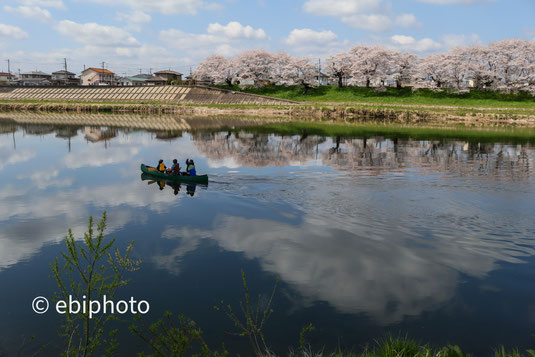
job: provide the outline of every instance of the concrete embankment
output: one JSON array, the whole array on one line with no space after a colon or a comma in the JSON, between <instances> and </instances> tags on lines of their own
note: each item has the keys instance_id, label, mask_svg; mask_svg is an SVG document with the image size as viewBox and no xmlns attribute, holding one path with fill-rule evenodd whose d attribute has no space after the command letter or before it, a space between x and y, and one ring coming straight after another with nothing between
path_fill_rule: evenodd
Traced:
<instances>
[{"instance_id":1,"label":"concrete embankment","mask_svg":"<svg viewBox=\"0 0 535 357\"><path fill-rule=\"evenodd\" d=\"M262 105L290 104L295 102L270 97L200 86L187 86L172 85L168 86L142 86L120 87L43 87L0 87L0 100L14 100L18 101L25 100L78 102L89 102L96 103L100 102L127 103L154 102L180 104L230 104L241 105L245 104Z\"/></svg>"}]
</instances>

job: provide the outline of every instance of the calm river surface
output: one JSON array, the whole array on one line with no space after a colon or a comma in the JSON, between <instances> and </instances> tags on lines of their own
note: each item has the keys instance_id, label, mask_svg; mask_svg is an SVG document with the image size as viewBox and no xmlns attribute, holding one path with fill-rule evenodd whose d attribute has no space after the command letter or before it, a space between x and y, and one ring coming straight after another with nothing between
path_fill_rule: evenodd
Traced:
<instances>
[{"instance_id":1,"label":"calm river surface","mask_svg":"<svg viewBox=\"0 0 535 357\"><path fill-rule=\"evenodd\" d=\"M193 318L203 330L209 344L217 347L223 340L232 355L250 353L246 339L228 334L234 331L232 321L212 308L222 300L237 308L242 297L241 270L245 271L253 296L260 292L269 294L277 277L281 279L273 303L274 312L266 327L266 340L277 353L286 354L290 345L297 347L301 328L311 322L317 329L308 336L313 346L360 348L387 333L398 334L436 345L459 344L465 351L487 356L498 345L535 348L535 173L535 147L529 144L483 143L452 140L426 141L372 136L365 138L339 138L253 134L243 131L199 131L176 133L89 126L51 126L3 123L0 129L0 356L16 354L23 340L35 335L27 350L45 345L50 356L59 343L57 335L60 319L54 311L40 316L31 311L31 300L40 295L52 298L56 286L48 266L64 249L64 237L69 227L80 238L90 215L108 214L108 232L123 247L134 239L134 256L142 261L141 270L131 273L131 283L119 291L119 297L147 300L152 308L146 318L153 322L167 310ZM209 186L163 187L141 179L140 163L156 164L161 157L168 165L175 156L184 165L185 158L194 158L198 173L209 173ZM127 331L128 321L121 325L120 355L131 355L145 346Z\"/></svg>"}]
</instances>

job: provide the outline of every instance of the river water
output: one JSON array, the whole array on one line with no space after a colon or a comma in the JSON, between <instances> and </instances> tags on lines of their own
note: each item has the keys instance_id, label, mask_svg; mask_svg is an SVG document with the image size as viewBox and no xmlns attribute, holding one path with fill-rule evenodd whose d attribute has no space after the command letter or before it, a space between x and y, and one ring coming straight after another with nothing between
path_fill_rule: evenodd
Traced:
<instances>
[{"instance_id":1,"label":"river water","mask_svg":"<svg viewBox=\"0 0 535 357\"><path fill-rule=\"evenodd\" d=\"M388 334L407 336L432 345L458 344L466 351L486 356L499 345L533 348L535 328L535 147L530 143L470 142L455 139L415 140L371 135L365 138L335 138L301 135L255 134L253 129L164 131L77 125L61 126L4 122L0 127L0 321L0 356L16 354L21 346L30 352L45 344L45 355L54 355L60 342L57 332L62 320L53 310L39 316L32 311L31 302L35 296L52 297L57 288L48 265L65 249L63 238L70 227L78 238L84 233L89 215L108 214L108 235L115 237L120 248L134 240L134 256L142 261L140 270L130 274L131 281L117 296L149 301L151 308L146 321L154 321L167 310L196 320L210 345L218 347L222 341L234 356L251 354L246 338L232 335L234 324L213 306L223 301L238 309L243 296L240 271L245 272L254 301L258 293L270 294L276 279L280 278L272 305L274 311L265 328L266 341L275 352L285 355L290 347L298 347L300 329L311 322L317 329L307 336L313 347L359 349ZM197 172L209 174L209 186L165 185L141 179L140 163L156 164L160 157L168 164L174 159L195 158ZM146 349L142 341L128 332L129 316L119 326L120 356Z\"/></svg>"}]
</instances>

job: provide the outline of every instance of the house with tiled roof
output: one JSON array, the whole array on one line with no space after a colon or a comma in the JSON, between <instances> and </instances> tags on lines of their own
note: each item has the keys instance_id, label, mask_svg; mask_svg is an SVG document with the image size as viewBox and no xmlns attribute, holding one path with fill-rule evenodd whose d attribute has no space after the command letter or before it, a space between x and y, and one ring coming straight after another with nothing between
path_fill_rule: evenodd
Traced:
<instances>
[{"instance_id":1,"label":"house with tiled roof","mask_svg":"<svg viewBox=\"0 0 535 357\"><path fill-rule=\"evenodd\" d=\"M35 71L22 73L18 81L18 84L24 86L47 86L51 85L51 79L52 75L41 71Z\"/></svg>"},{"instance_id":2,"label":"house with tiled roof","mask_svg":"<svg viewBox=\"0 0 535 357\"><path fill-rule=\"evenodd\" d=\"M60 71L53 72L52 75L52 83L55 85L68 85L72 86L75 85L79 85L79 79L77 79L75 73L70 72L66 70L58 70Z\"/></svg>"},{"instance_id":3,"label":"house with tiled roof","mask_svg":"<svg viewBox=\"0 0 535 357\"><path fill-rule=\"evenodd\" d=\"M91 67L82 71L81 82L83 86L104 85L115 85L115 73L106 69L100 68L95 68Z\"/></svg>"},{"instance_id":4,"label":"house with tiled roof","mask_svg":"<svg viewBox=\"0 0 535 357\"><path fill-rule=\"evenodd\" d=\"M155 75L159 77L165 78L166 80L168 79L181 81L182 79L182 73L170 70L161 70L163 71L154 72Z\"/></svg>"},{"instance_id":5,"label":"house with tiled roof","mask_svg":"<svg viewBox=\"0 0 535 357\"><path fill-rule=\"evenodd\" d=\"M159 76L158 76L151 78L146 81L148 85L164 85L167 83L167 79Z\"/></svg>"}]
</instances>

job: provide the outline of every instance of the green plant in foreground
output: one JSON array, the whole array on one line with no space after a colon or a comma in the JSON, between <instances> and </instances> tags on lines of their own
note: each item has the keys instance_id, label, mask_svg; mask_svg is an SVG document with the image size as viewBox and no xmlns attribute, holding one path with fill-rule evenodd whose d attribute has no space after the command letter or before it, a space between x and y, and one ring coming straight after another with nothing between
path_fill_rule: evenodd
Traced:
<instances>
[{"instance_id":1,"label":"green plant in foreground","mask_svg":"<svg viewBox=\"0 0 535 357\"><path fill-rule=\"evenodd\" d=\"M139 337L150 347L154 354L149 354L139 353L137 356L180 357L195 349L200 350L196 353L193 353L192 356L214 357L225 356L229 354L224 347L222 352L212 351L210 349L202 337L202 333L201 329L197 327L194 321L188 319L183 316L179 316L178 321L173 321L171 312L166 312L164 318L160 318L156 323L149 325L144 322L139 315L135 317L136 321L130 326L130 330Z\"/></svg>"},{"instance_id":2,"label":"green plant in foreground","mask_svg":"<svg viewBox=\"0 0 535 357\"><path fill-rule=\"evenodd\" d=\"M112 314L103 314L91 317L88 305L88 301L101 299L105 294L108 300L113 300L118 288L129 283L125 278L126 273L137 270L139 263L130 258L133 243L132 241L122 256L117 248L113 249L114 239L105 239L104 234L106 227L106 212L104 212L94 231L93 217L90 217L87 231L84 236L82 241L76 241L70 228L65 241L67 252L61 253L62 263L57 258L51 265L53 276L58 285L59 291L56 295L57 300L69 301L69 297L85 305L85 309L76 314L72 314L66 309L60 335L65 339L66 345L62 355L69 356L93 356L98 350L98 355L113 355L118 346L117 337L117 330L110 331L108 336L104 336L107 323L117 318Z\"/></svg>"},{"instance_id":3,"label":"green plant in foreground","mask_svg":"<svg viewBox=\"0 0 535 357\"><path fill-rule=\"evenodd\" d=\"M277 286L279 279L277 278L270 296L266 301L260 293L255 307L252 306L246 276L242 270L242 282L244 290L244 301L240 301L240 307L243 314L243 318L238 317L230 304L226 305L221 300L221 307L215 306L216 310L224 312L234 324L238 330L237 335L247 337L254 352L257 357L272 355L267 344L263 333L263 329L269 317L273 311L271 305Z\"/></svg>"}]
</instances>

